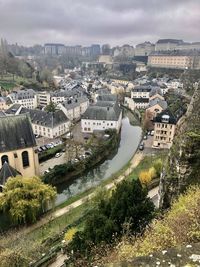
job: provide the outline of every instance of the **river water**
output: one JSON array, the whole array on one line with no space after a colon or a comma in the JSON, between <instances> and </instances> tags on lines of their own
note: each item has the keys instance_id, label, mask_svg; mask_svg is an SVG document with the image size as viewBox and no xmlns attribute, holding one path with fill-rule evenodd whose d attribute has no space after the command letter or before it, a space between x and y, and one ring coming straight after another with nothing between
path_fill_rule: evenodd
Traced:
<instances>
[{"instance_id":1,"label":"river water","mask_svg":"<svg viewBox=\"0 0 200 267\"><path fill-rule=\"evenodd\" d=\"M58 193L56 202L56 206L62 203L71 197L78 194L83 192L89 188L97 186L102 181L107 179L115 173L119 171L132 157L136 151L141 138L141 132L142 134L141 128L137 126L132 126L129 122L129 120L126 116L122 121L121 138L119 147L117 152L112 158L107 160L92 170L78 178L70 182L61 185L58 189Z\"/></svg>"}]
</instances>

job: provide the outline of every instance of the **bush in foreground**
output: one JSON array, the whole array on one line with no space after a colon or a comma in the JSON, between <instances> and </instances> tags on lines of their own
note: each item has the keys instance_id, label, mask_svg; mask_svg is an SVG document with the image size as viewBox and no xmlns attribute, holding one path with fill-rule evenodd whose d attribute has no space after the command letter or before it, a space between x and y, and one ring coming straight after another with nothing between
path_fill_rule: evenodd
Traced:
<instances>
[{"instance_id":1,"label":"bush in foreground","mask_svg":"<svg viewBox=\"0 0 200 267\"><path fill-rule=\"evenodd\" d=\"M2 210L10 215L13 222L18 224L25 223L34 223L37 219L37 217L43 213L48 209L49 205L53 204L56 196L56 192L54 188L48 185L46 185L37 177L28 178L19 176L14 178L9 178L4 187L2 196L0 198L0 210Z\"/></svg>"},{"instance_id":2,"label":"bush in foreground","mask_svg":"<svg viewBox=\"0 0 200 267\"><path fill-rule=\"evenodd\" d=\"M132 241L128 240L120 244L118 251L118 255L120 260L124 259L127 260L134 257L139 256L147 255L155 251L161 251L167 248L196 242L200 242L200 188L193 187L188 190L186 194L180 196L178 200L173 204L170 211L166 213L163 219L154 221L151 226L144 234L141 238L132 238Z\"/></svg>"}]
</instances>

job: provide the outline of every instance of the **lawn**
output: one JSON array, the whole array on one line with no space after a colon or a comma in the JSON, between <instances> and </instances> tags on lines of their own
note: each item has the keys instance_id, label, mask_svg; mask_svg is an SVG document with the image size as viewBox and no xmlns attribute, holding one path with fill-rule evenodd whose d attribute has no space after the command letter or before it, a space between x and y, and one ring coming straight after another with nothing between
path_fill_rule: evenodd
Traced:
<instances>
[{"instance_id":1,"label":"lawn","mask_svg":"<svg viewBox=\"0 0 200 267\"><path fill-rule=\"evenodd\" d=\"M153 165L155 161L161 158L161 159L163 163L166 158L167 154L167 153L162 151L157 151L159 152L155 155L145 156L144 158L133 171L128 177L128 179L136 179L138 178L141 171L148 170Z\"/></svg>"}]
</instances>

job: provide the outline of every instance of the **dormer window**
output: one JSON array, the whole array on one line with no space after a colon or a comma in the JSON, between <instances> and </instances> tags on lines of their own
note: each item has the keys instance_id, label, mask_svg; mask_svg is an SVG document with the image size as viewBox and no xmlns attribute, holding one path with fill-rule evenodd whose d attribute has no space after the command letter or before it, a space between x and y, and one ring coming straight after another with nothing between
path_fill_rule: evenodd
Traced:
<instances>
[{"instance_id":1,"label":"dormer window","mask_svg":"<svg viewBox=\"0 0 200 267\"><path fill-rule=\"evenodd\" d=\"M161 120L162 120L163 123L169 123L169 119L170 119L169 115L163 115Z\"/></svg>"}]
</instances>

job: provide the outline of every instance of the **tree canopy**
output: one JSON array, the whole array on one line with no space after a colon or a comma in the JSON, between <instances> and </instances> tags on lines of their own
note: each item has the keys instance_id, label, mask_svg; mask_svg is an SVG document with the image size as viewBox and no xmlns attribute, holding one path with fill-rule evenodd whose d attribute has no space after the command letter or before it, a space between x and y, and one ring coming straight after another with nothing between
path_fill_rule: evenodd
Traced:
<instances>
[{"instance_id":1,"label":"tree canopy","mask_svg":"<svg viewBox=\"0 0 200 267\"><path fill-rule=\"evenodd\" d=\"M104 200L102 199L95 210L93 210L91 214L86 221L84 230L75 234L73 239L69 246L70 250L71 249L79 255L81 254L87 257L94 246L99 244L102 242L107 243L111 243L115 237L120 237L123 231L123 225L126 223L130 223L130 231L134 234L141 233L154 216L154 206L150 199L147 196L147 190L143 188L139 180L134 180L130 181L124 181L118 185L110 198Z\"/></svg>"},{"instance_id":2,"label":"tree canopy","mask_svg":"<svg viewBox=\"0 0 200 267\"><path fill-rule=\"evenodd\" d=\"M3 193L0 199L0 209L6 212L10 215L13 222L18 224L23 223L32 223L36 221L37 217L47 210L48 206L53 204L56 196L56 192L54 188L49 185L44 184L38 177L27 178L18 176L18 177L8 179L3 190Z\"/></svg>"}]
</instances>

